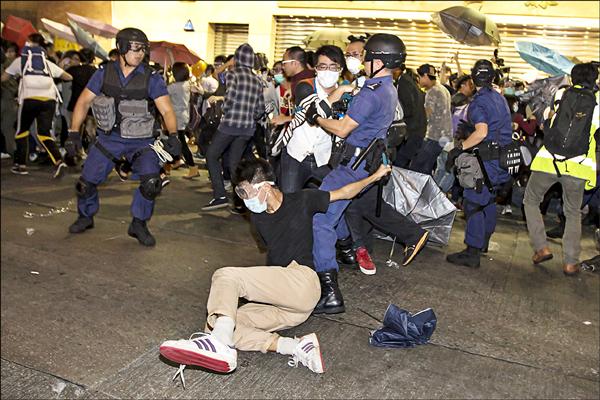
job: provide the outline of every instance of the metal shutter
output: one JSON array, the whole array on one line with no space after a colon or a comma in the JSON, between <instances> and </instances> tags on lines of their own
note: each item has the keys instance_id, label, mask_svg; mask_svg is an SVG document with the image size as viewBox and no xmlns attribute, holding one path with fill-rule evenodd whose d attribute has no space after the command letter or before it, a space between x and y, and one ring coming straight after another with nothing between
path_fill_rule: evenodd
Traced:
<instances>
[{"instance_id":1,"label":"metal shutter","mask_svg":"<svg viewBox=\"0 0 600 400\"><path fill-rule=\"evenodd\" d=\"M308 17L276 16L275 61L281 58L286 48L296 45L304 46L301 41L313 31L325 28L342 28L350 30L353 34L376 33L391 33L400 36L408 49L407 66L413 69L424 63L431 63L439 67L444 60L455 73L456 65L448 62L454 51L459 50L461 66L466 73L477 59L491 59L494 47L471 47L457 43L442 32L431 22L423 20L409 20ZM547 46L567 56L573 56L583 61L590 61L598 58L599 50L599 30L572 27L545 27L541 26L500 24L498 27L502 41L499 48L499 56L505 60L505 65L511 67L511 76L517 77L533 68L520 58L514 47L515 40L531 40Z\"/></svg>"},{"instance_id":2,"label":"metal shutter","mask_svg":"<svg viewBox=\"0 0 600 400\"><path fill-rule=\"evenodd\" d=\"M234 54L235 50L242 44L248 42L248 38L249 24L219 24L214 24L215 37L214 46L214 55L227 55Z\"/></svg>"}]
</instances>

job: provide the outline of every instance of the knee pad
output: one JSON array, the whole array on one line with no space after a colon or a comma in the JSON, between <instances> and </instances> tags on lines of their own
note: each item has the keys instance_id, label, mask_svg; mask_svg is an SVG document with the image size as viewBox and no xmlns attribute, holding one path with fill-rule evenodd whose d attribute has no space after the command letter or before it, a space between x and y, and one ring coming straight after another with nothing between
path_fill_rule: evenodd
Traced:
<instances>
[{"instance_id":1,"label":"knee pad","mask_svg":"<svg viewBox=\"0 0 600 400\"><path fill-rule=\"evenodd\" d=\"M160 193L162 189L162 181L159 175L146 175L141 177L141 182L139 188L141 193L143 197L149 200L154 200Z\"/></svg>"},{"instance_id":2,"label":"knee pad","mask_svg":"<svg viewBox=\"0 0 600 400\"><path fill-rule=\"evenodd\" d=\"M97 193L97 186L94 184L85 180L84 178L80 177L75 186L77 197L83 199L91 197Z\"/></svg>"}]
</instances>

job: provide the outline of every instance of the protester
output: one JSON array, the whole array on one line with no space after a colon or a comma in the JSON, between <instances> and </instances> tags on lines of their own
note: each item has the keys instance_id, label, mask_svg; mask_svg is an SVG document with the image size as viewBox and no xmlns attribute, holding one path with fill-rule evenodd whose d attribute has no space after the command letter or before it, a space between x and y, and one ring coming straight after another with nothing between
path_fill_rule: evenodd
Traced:
<instances>
[{"instance_id":1,"label":"protester","mask_svg":"<svg viewBox=\"0 0 600 400\"><path fill-rule=\"evenodd\" d=\"M365 71L361 69L364 57L364 46L370 34L364 34L366 35L357 37L353 35L347 37L350 41L345 50L345 54L346 66L344 78L346 79L358 88L362 88L366 79L364 72Z\"/></svg>"},{"instance_id":2,"label":"protester","mask_svg":"<svg viewBox=\"0 0 600 400\"><path fill-rule=\"evenodd\" d=\"M6 159L12 157L15 149L15 123L17 119L18 101L17 103L18 89L18 83L16 79L9 79L1 82L1 109L0 114L3 117L0 119L1 127L1 141L2 147L0 150L2 159ZM15 43L2 40L2 49L4 56L4 60L2 63L2 74L7 67L8 68L17 57L18 53L18 47Z\"/></svg>"},{"instance_id":3,"label":"protester","mask_svg":"<svg viewBox=\"0 0 600 400\"><path fill-rule=\"evenodd\" d=\"M140 186L135 190L131 207L132 220L128 229L129 236L136 238L141 245L154 246L156 242L146 225L153 213L155 199L162 191L162 182L159 174L160 166L157 151L153 151L155 118L150 111L155 107L160 112L169 135L160 147L174 157L181 153L181 144L177 138L177 122L163 78L143 62L149 51L149 42L144 32L135 28L126 28L119 31L116 37L120 60L110 62L94 73L78 100L73 113L69 138L65 146L70 155L74 155L81 146L80 128L91 106L94 110L98 129L97 140L85 160L82 173L76 185L78 201L78 218L69 228L69 233L81 233L94 227L93 217L99 209L98 185L104 181L123 155L131 165L132 172L140 177Z\"/></svg>"},{"instance_id":4,"label":"protester","mask_svg":"<svg viewBox=\"0 0 600 400\"><path fill-rule=\"evenodd\" d=\"M55 167L53 174L54 179L60 177L67 166L64 162L52 135L52 123L60 96L54 81L54 77L67 81L72 80L72 76L46 58L46 52L43 47L45 43L43 36L38 33L29 35L20 58L16 58L2 73L1 81L5 82L12 76L20 75L22 80L18 96L19 101L18 122L16 132L16 149L14 157L14 164L10 171L15 174L28 175L26 161L28 157L30 128L35 119L37 125L37 140L45 149Z\"/></svg>"},{"instance_id":5,"label":"protester","mask_svg":"<svg viewBox=\"0 0 600 400\"><path fill-rule=\"evenodd\" d=\"M200 84L204 91L206 95L210 96L214 94L217 90L219 86L219 81L212 76L215 70L215 67L209 63L206 68L206 69L200 81Z\"/></svg>"},{"instance_id":6,"label":"protester","mask_svg":"<svg viewBox=\"0 0 600 400\"><path fill-rule=\"evenodd\" d=\"M160 352L164 357L181 365L174 378L180 373L183 382L183 370L188 365L197 365L216 372L232 372L237 366L237 350L246 351L276 352L290 357L290 366L297 366L299 362L315 373L324 373L324 367L319 342L315 333L296 338L280 336L275 332L297 326L307 320L319 300L321 293L318 277L315 273L312 253L313 235L313 216L326 211L329 205L339 201L346 201L357 195L361 190L390 172L390 167L381 165L374 174L331 191L307 189L292 193L283 193L274 184L275 175L272 168L265 159L241 160L235 175L238 180L235 190L252 212L251 219L260 239L267 247L267 266L261 267L221 268L214 273L207 305L206 333L200 333L198 338L187 340L169 340L160 345ZM239 298L247 300L246 304L238 307Z\"/></svg>"}]
</instances>

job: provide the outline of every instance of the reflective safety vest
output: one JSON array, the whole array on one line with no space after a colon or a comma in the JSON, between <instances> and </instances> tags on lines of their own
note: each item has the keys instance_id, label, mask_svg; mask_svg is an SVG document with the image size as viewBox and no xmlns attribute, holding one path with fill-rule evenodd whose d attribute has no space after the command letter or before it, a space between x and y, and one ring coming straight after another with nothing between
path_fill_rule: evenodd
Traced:
<instances>
[{"instance_id":1,"label":"reflective safety vest","mask_svg":"<svg viewBox=\"0 0 600 400\"><path fill-rule=\"evenodd\" d=\"M600 125L600 100L599 96L600 92L596 92L596 105L594 109L590 133L590 138L588 152L587 154L554 163L553 155L543 146L536 155L531 166L532 171L544 172L556 175L555 163L561 175L567 175L586 180L585 189L590 190L596 187L597 183L597 169L595 132Z\"/></svg>"}]
</instances>

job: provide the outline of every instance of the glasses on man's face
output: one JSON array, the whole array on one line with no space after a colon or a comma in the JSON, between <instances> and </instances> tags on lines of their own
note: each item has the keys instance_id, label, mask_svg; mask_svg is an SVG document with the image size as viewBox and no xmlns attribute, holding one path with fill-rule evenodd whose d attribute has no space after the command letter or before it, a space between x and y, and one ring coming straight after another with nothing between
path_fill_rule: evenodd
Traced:
<instances>
[{"instance_id":1,"label":"glasses on man's face","mask_svg":"<svg viewBox=\"0 0 600 400\"><path fill-rule=\"evenodd\" d=\"M343 69L337 64L328 65L326 64L319 64L315 67L317 71L326 71L328 70L334 72L339 72Z\"/></svg>"}]
</instances>

